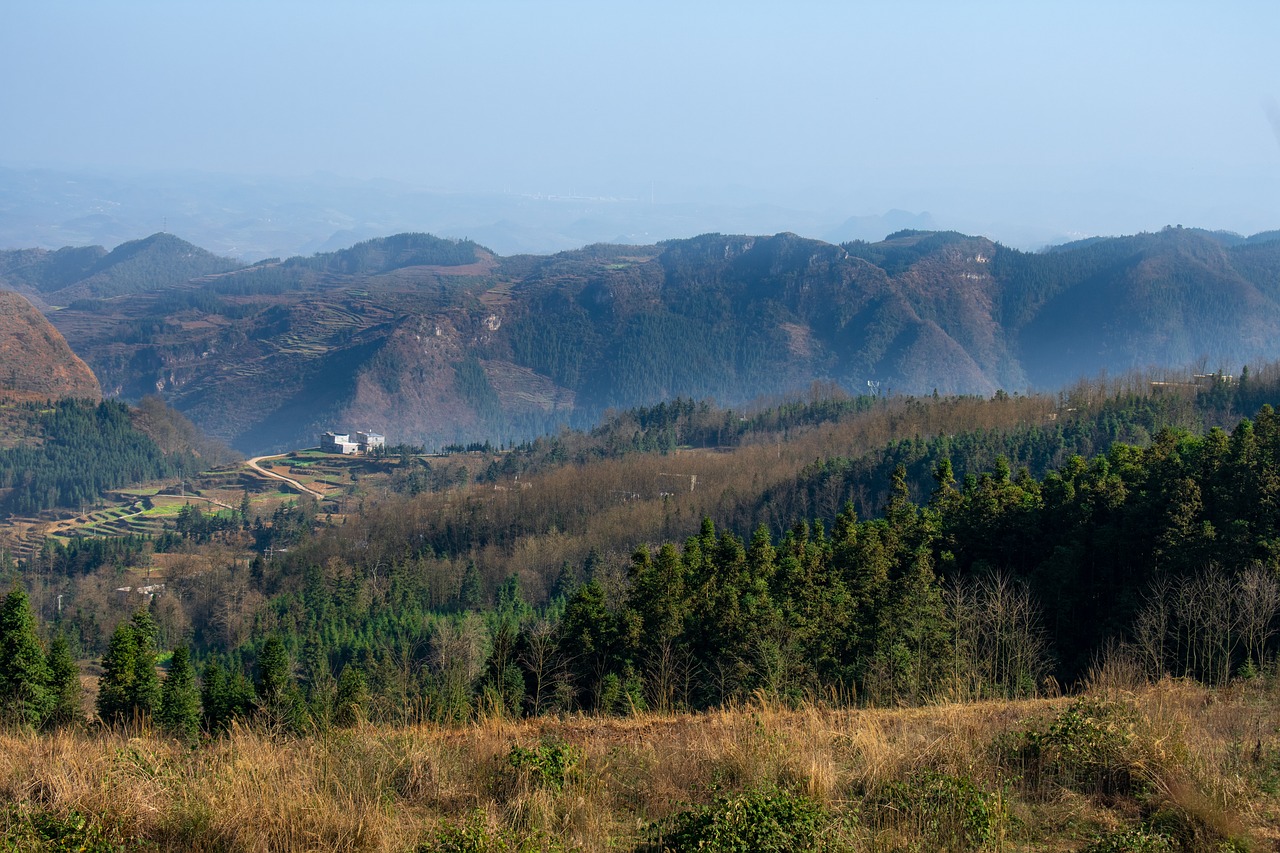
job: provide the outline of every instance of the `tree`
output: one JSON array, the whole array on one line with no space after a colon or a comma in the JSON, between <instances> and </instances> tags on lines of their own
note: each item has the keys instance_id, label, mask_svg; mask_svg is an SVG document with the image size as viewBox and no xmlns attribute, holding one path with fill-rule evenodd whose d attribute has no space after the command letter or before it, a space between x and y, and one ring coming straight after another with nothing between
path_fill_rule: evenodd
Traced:
<instances>
[{"instance_id":1,"label":"tree","mask_svg":"<svg viewBox=\"0 0 1280 853\"><path fill-rule=\"evenodd\" d=\"M292 664L282 639L276 634L267 639L258 656L258 678L255 686L258 699L259 710L266 718L270 724L291 729L296 728L301 724L303 715L302 704L292 673Z\"/></svg>"},{"instance_id":2,"label":"tree","mask_svg":"<svg viewBox=\"0 0 1280 853\"><path fill-rule=\"evenodd\" d=\"M344 667L338 680L335 702L334 721L336 725L346 727L357 725L367 717L370 696L364 672L359 666L351 663Z\"/></svg>"},{"instance_id":3,"label":"tree","mask_svg":"<svg viewBox=\"0 0 1280 853\"><path fill-rule=\"evenodd\" d=\"M105 722L114 723L124 719L132 707L130 696L137 651L136 636L130 625L122 621L114 631L102 660L103 675L99 680L99 690L96 705L99 717Z\"/></svg>"},{"instance_id":4,"label":"tree","mask_svg":"<svg viewBox=\"0 0 1280 853\"><path fill-rule=\"evenodd\" d=\"M252 686L240 671L236 671L229 674L216 662L210 662L204 669L200 695L203 719L206 729L211 732L225 731L233 720L247 717L255 707L256 701Z\"/></svg>"},{"instance_id":5,"label":"tree","mask_svg":"<svg viewBox=\"0 0 1280 853\"><path fill-rule=\"evenodd\" d=\"M136 613L131 621L120 623L114 632L102 660L104 674L100 680L97 707L99 716L106 722L111 724L128 721L138 716L151 716L159 708L160 692L159 680L155 672L155 624L144 609Z\"/></svg>"},{"instance_id":6,"label":"tree","mask_svg":"<svg viewBox=\"0 0 1280 853\"><path fill-rule=\"evenodd\" d=\"M28 725L39 725L52 708L53 698L47 688L50 678L48 666L35 631L34 620L25 591L16 584L0 607L0 712L4 717Z\"/></svg>"},{"instance_id":7,"label":"tree","mask_svg":"<svg viewBox=\"0 0 1280 853\"><path fill-rule=\"evenodd\" d=\"M160 680L156 670L157 658L157 644L159 629L148 610L142 609L135 613L130 621L136 636L136 651L133 694L133 702L141 712L152 716L159 708L161 689Z\"/></svg>"},{"instance_id":8,"label":"tree","mask_svg":"<svg viewBox=\"0 0 1280 853\"><path fill-rule=\"evenodd\" d=\"M199 736L200 716L200 696L196 684L188 648L184 644L173 651L168 673L163 684L157 719L162 729L170 735L188 743L194 743Z\"/></svg>"},{"instance_id":9,"label":"tree","mask_svg":"<svg viewBox=\"0 0 1280 853\"><path fill-rule=\"evenodd\" d=\"M51 711L45 721L47 725L69 725L83 720L82 695L79 669L70 652L69 646L65 634L57 633L51 643L48 656L48 666L50 675L49 688L51 703Z\"/></svg>"},{"instance_id":10,"label":"tree","mask_svg":"<svg viewBox=\"0 0 1280 853\"><path fill-rule=\"evenodd\" d=\"M479 571L474 561L469 561L465 570L460 587L458 600L460 609L466 611L476 611L482 608L483 602L483 591L482 582Z\"/></svg>"}]
</instances>

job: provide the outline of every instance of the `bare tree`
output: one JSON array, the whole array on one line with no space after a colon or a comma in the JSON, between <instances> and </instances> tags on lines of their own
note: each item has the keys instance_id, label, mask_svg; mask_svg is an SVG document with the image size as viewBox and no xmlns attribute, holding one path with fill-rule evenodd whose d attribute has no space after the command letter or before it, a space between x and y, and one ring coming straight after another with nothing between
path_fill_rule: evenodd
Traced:
<instances>
[{"instance_id":1,"label":"bare tree","mask_svg":"<svg viewBox=\"0 0 1280 853\"><path fill-rule=\"evenodd\" d=\"M1277 618L1280 614L1280 582L1260 564L1254 563L1244 570L1236 579L1234 589L1240 634L1248 660L1257 666L1265 660L1267 643L1277 634Z\"/></svg>"}]
</instances>

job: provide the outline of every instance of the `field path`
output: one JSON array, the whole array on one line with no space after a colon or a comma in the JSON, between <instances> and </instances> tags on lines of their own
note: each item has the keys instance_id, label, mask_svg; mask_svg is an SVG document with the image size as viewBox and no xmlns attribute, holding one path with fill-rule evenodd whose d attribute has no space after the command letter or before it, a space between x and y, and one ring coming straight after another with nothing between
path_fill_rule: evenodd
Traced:
<instances>
[{"instance_id":1,"label":"field path","mask_svg":"<svg viewBox=\"0 0 1280 853\"><path fill-rule=\"evenodd\" d=\"M325 495L306 486L294 479L271 471L261 467L258 463L268 459L281 458L288 454L277 454L255 457L247 460L246 465L255 471L269 478L283 482L302 492L321 500L325 499Z\"/></svg>"}]
</instances>

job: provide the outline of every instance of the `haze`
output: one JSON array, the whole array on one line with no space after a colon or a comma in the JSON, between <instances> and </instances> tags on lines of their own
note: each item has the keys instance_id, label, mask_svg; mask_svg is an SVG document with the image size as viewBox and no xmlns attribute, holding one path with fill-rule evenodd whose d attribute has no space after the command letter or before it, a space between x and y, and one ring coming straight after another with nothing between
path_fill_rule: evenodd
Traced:
<instances>
[{"instance_id":1,"label":"haze","mask_svg":"<svg viewBox=\"0 0 1280 853\"><path fill-rule=\"evenodd\" d=\"M1047 4L997 3L764 4L584 3L308 3L10 2L0 17L1 168L93 171L116 176L182 172L308 181L313 187L375 180L383 190L630 200L629 205L703 205L687 226L705 230L793 230L823 237L850 217L877 216L893 209L929 214L928 222L1028 245L1078 236L1135 232L1174 223L1249 233L1280 226L1280 130L1272 126L1280 89L1280 7L1272 3ZM452 223L443 214L408 227L482 231L486 214ZM192 191L192 203L213 205L212 196ZM323 242L335 228L309 235Z\"/></svg>"}]
</instances>

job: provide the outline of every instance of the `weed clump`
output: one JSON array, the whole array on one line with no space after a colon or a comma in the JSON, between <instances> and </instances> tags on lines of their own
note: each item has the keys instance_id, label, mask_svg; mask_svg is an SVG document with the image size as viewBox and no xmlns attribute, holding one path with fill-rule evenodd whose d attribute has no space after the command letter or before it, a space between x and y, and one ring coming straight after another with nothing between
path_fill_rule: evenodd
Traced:
<instances>
[{"instance_id":1,"label":"weed clump","mask_svg":"<svg viewBox=\"0 0 1280 853\"><path fill-rule=\"evenodd\" d=\"M466 820L447 824L430 840L419 845L413 853L536 853L540 851L552 851L559 848L550 846L541 838L520 838L507 830L491 828L484 810L476 809Z\"/></svg>"},{"instance_id":2,"label":"weed clump","mask_svg":"<svg viewBox=\"0 0 1280 853\"><path fill-rule=\"evenodd\" d=\"M584 757L581 749L558 740L544 740L532 749L513 744L508 754L506 764L520 776L531 780L544 787L559 790L581 774Z\"/></svg>"},{"instance_id":3,"label":"weed clump","mask_svg":"<svg viewBox=\"0 0 1280 853\"><path fill-rule=\"evenodd\" d=\"M1176 849L1168 836L1139 827L1135 827L1106 834L1084 848L1082 853L1162 853Z\"/></svg>"},{"instance_id":4,"label":"weed clump","mask_svg":"<svg viewBox=\"0 0 1280 853\"><path fill-rule=\"evenodd\" d=\"M783 790L766 789L720 796L710 804L686 809L650 827L651 844L639 849L675 853L698 850L710 853L789 853L822 848L832 818L822 805L806 797Z\"/></svg>"},{"instance_id":5,"label":"weed clump","mask_svg":"<svg viewBox=\"0 0 1280 853\"><path fill-rule=\"evenodd\" d=\"M0 850L24 850L79 851L83 853L122 853L136 844L136 839L128 839L104 826L98 821L75 810L63 815L41 810L29 812L10 806L0 819L4 831L0 839Z\"/></svg>"},{"instance_id":6,"label":"weed clump","mask_svg":"<svg viewBox=\"0 0 1280 853\"><path fill-rule=\"evenodd\" d=\"M1008 821L1001 796L983 790L971 779L929 770L918 772L903 780L886 783L866 803L865 808L874 810L867 820L928 842L933 849L959 850L976 850L995 845L1003 837Z\"/></svg>"},{"instance_id":7,"label":"weed clump","mask_svg":"<svg viewBox=\"0 0 1280 853\"><path fill-rule=\"evenodd\" d=\"M1015 736L1014 763L1022 768L1022 782L1028 793L1044 795L1053 784L1085 795L1133 796L1147 790L1150 781L1144 769L1137 742L1136 717L1126 706L1084 697L1075 701L1042 728L1030 728Z\"/></svg>"}]
</instances>

